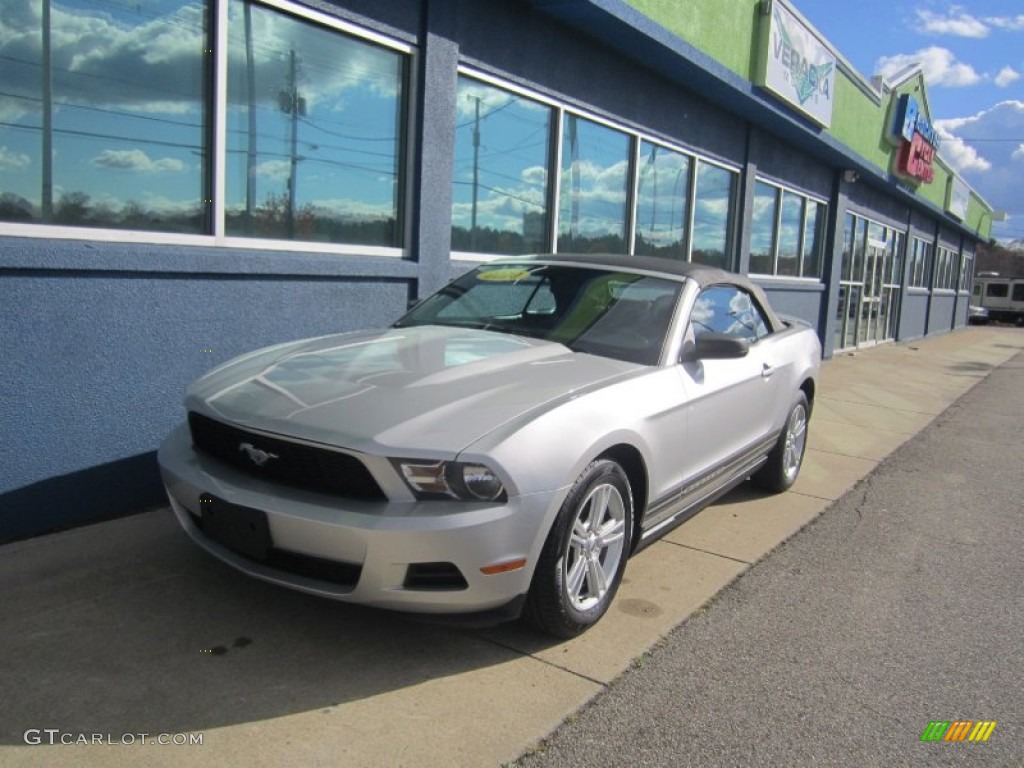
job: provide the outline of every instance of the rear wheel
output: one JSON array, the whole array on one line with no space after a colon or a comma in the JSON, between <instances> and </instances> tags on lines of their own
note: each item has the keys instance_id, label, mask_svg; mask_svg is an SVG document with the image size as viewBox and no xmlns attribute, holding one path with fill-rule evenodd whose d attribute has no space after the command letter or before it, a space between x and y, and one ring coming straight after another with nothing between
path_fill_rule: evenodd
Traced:
<instances>
[{"instance_id":1,"label":"rear wheel","mask_svg":"<svg viewBox=\"0 0 1024 768\"><path fill-rule=\"evenodd\" d=\"M783 430L776 444L768 456L768 461L754 476L755 483L768 490L779 492L787 491L795 482L800 472L806 447L809 412L809 405L805 392L799 391L791 409Z\"/></svg>"},{"instance_id":2,"label":"rear wheel","mask_svg":"<svg viewBox=\"0 0 1024 768\"><path fill-rule=\"evenodd\" d=\"M524 618L542 631L562 638L575 637L596 623L606 612L620 584L628 555L632 524L632 500L628 479L621 467L613 461L600 459L588 465L576 481L561 508L541 552L524 611Z\"/></svg>"}]
</instances>

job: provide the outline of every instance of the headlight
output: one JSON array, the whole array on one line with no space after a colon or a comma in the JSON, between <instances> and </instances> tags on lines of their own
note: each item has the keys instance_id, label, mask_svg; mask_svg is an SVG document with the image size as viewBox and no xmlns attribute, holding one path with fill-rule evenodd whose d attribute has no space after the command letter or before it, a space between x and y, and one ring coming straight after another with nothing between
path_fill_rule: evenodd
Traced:
<instances>
[{"instance_id":1,"label":"headlight","mask_svg":"<svg viewBox=\"0 0 1024 768\"><path fill-rule=\"evenodd\" d=\"M453 476L452 486L458 490L464 489L469 496L486 501L494 501L504 495L504 489L499 477L489 468L480 464L459 464L449 465L449 470Z\"/></svg>"},{"instance_id":2,"label":"headlight","mask_svg":"<svg viewBox=\"0 0 1024 768\"><path fill-rule=\"evenodd\" d=\"M426 499L447 497L465 500L490 501L503 501L507 499L507 494L501 481L494 471L484 465L477 463L447 462L441 461L433 462L410 460L393 460L396 466L418 499Z\"/></svg>"}]
</instances>

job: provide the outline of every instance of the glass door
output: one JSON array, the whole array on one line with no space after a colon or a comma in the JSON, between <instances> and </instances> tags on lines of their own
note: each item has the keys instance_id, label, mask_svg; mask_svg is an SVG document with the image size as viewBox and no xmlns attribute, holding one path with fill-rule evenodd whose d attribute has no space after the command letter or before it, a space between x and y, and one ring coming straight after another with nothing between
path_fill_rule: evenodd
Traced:
<instances>
[{"instance_id":1,"label":"glass door","mask_svg":"<svg viewBox=\"0 0 1024 768\"><path fill-rule=\"evenodd\" d=\"M857 329L861 308L861 301L863 282L863 255L866 233L866 222L848 213L845 218L843 248L840 277L840 290L834 334L834 350L848 349L857 347Z\"/></svg>"},{"instance_id":2,"label":"glass door","mask_svg":"<svg viewBox=\"0 0 1024 768\"><path fill-rule=\"evenodd\" d=\"M877 225L871 224L864 262L863 291L858 338L858 346L870 345L884 339L888 323L887 318L888 302L883 302L882 282L887 266L887 258L888 250L885 241L874 237Z\"/></svg>"},{"instance_id":3,"label":"glass door","mask_svg":"<svg viewBox=\"0 0 1024 768\"><path fill-rule=\"evenodd\" d=\"M904 234L851 214L847 214L845 223L839 295L834 336L834 350L841 350L867 346L894 339L898 322L899 291L902 274Z\"/></svg>"}]
</instances>

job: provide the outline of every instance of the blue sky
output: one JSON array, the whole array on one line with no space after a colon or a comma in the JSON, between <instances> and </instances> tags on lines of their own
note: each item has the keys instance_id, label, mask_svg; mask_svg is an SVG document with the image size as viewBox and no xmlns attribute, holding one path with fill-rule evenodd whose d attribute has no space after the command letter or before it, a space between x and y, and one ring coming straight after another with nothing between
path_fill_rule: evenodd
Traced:
<instances>
[{"instance_id":1,"label":"blue sky","mask_svg":"<svg viewBox=\"0 0 1024 768\"><path fill-rule=\"evenodd\" d=\"M793 0L798 10L864 77L894 72L911 63L920 63L925 73L932 119L943 134L942 155L993 208L1007 212L1007 221L995 224L993 232L998 239L1024 239L1024 105L1024 3L1020 0L976 0L959 4L929 0L858 0L849 3L832 0Z\"/></svg>"}]
</instances>

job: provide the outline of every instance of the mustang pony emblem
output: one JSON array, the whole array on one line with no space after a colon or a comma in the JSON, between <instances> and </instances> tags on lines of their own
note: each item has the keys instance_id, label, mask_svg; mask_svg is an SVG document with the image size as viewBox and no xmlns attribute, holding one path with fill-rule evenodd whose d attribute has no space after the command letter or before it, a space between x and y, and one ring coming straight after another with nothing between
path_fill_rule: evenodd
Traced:
<instances>
[{"instance_id":1,"label":"mustang pony emblem","mask_svg":"<svg viewBox=\"0 0 1024 768\"><path fill-rule=\"evenodd\" d=\"M253 463L259 466L263 466L268 460L279 458L276 454L270 453L257 448L249 442L239 443L239 450L245 452Z\"/></svg>"}]
</instances>

